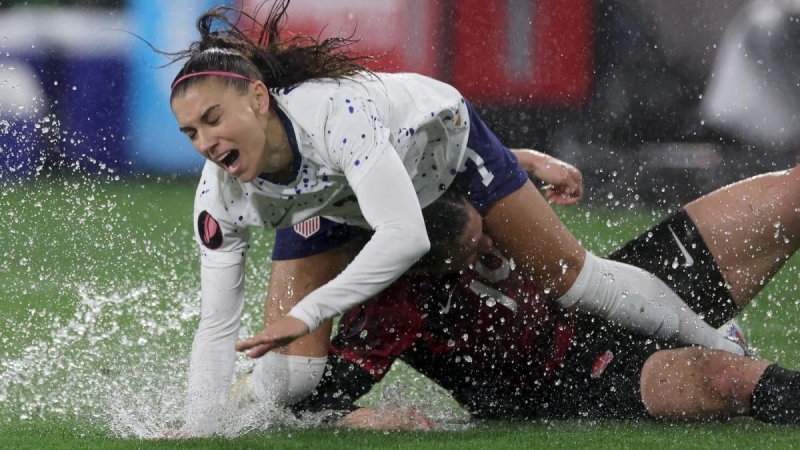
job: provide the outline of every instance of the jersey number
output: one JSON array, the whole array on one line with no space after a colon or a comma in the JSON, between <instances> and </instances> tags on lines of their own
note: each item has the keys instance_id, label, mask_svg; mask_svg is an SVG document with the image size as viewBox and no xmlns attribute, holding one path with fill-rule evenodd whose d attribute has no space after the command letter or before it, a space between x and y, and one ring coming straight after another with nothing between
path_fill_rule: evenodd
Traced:
<instances>
[{"instance_id":1,"label":"jersey number","mask_svg":"<svg viewBox=\"0 0 800 450\"><path fill-rule=\"evenodd\" d=\"M469 287L475 293L481 297L488 297L493 299L513 312L516 313L518 309L518 303L498 290L491 287L477 280L472 280ZM485 266L481 260L476 263L474 270L479 274L492 283L495 284L508 278L511 272L511 263L498 252L493 252L494 256L500 259L502 263L497 269L492 270Z\"/></svg>"}]
</instances>

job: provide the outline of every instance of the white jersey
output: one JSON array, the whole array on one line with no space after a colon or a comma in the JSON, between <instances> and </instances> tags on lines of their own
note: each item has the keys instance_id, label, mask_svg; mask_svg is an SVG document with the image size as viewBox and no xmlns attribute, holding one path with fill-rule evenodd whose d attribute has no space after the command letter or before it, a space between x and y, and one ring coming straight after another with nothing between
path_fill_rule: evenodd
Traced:
<instances>
[{"instance_id":1,"label":"white jersey","mask_svg":"<svg viewBox=\"0 0 800 450\"><path fill-rule=\"evenodd\" d=\"M319 215L335 221L375 229L372 238L342 274L302 299L288 314L305 322L311 331L324 321L367 299L387 287L427 250L428 245L420 207L432 203L453 181L464 162L470 126L468 105L453 87L423 76L410 74L384 74L351 80L318 80L303 83L294 88L273 89L271 93L294 154L295 179L285 184L275 184L262 177L244 184L210 161L205 165L195 198L195 233L201 249L202 312L192 350L189 377L189 407L190 429L204 430L203 418L212 416L224 399L232 378L239 327L244 299L244 266L250 227L272 228L289 226ZM409 177L398 173L403 165Z\"/></svg>"},{"instance_id":2,"label":"white jersey","mask_svg":"<svg viewBox=\"0 0 800 450\"><path fill-rule=\"evenodd\" d=\"M243 256L247 247L248 227L275 228L289 226L318 215L339 222L369 228L361 214L353 190L383 151L395 151L401 158L416 190L422 207L432 203L450 184L463 163L469 129L467 109L461 95L451 86L417 74L380 74L380 76L353 80L322 80L306 82L294 88L271 90L274 101L291 123L294 141L300 157L296 179L286 184L274 184L261 178L244 184L212 162L206 162L195 200L195 223L204 210L217 222L222 239L210 248L206 245L202 247L204 255L212 257L216 254L228 261L235 255ZM201 245L212 236L197 235ZM203 227L197 227L197 233L203 233Z\"/></svg>"}]
</instances>

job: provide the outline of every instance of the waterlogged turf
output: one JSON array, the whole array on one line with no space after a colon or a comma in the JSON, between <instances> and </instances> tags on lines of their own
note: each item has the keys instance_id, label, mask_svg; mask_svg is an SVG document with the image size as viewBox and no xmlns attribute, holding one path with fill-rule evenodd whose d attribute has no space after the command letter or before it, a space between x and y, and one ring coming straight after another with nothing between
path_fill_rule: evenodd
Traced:
<instances>
[{"instance_id":1,"label":"waterlogged turf","mask_svg":"<svg viewBox=\"0 0 800 450\"><path fill-rule=\"evenodd\" d=\"M252 433L232 439L191 439L183 441L155 441L109 437L101 431L89 430L75 424L29 423L2 427L0 434L4 448L33 449L259 449L340 449L344 450L376 448L391 449L519 449L524 448L616 450L630 448L706 449L711 448L746 449L771 449L796 448L798 433L796 428L765 425L749 420L737 419L727 423L683 424L625 423L609 421L597 422L568 421L552 423L479 423L466 430L406 433L396 432L389 433L324 429L298 430L285 428Z\"/></svg>"},{"instance_id":2,"label":"waterlogged turf","mask_svg":"<svg viewBox=\"0 0 800 450\"><path fill-rule=\"evenodd\" d=\"M788 448L800 441L800 428L768 426L745 418L723 423L687 424L636 424L623 422L471 423L447 394L402 364L393 369L383 387L367 395L362 404L389 402L414 405L433 415L442 430L424 433L380 433L316 429L277 418L266 425L233 416L226 423L226 438L198 439L177 442L148 440L180 424L188 354L199 311L197 250L193 240L192 209L193 181L154 178L111 180L45 178L34 183L5 184L0 192L0 210L3 218L0 275L2 314L0 318L0 448L349 448L651 448ZM798 349L800 258L795 257L746 311L740 322L760 354L791 368L800 368ZM666 210L621 205L615 208L560 208L556 210L588 249L603 255L666 215ZM256 331L260 322L272 234L255 232L247 270L248 283L243 335ZM250 362L240 357L236 371L246 370Z\"/></svg>"}]
</instances>

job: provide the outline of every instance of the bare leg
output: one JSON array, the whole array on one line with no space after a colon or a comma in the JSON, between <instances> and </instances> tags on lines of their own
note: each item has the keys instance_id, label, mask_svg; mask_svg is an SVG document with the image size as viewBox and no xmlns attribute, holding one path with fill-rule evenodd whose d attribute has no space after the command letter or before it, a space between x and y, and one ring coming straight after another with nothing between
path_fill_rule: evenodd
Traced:
<instances>
[{"instance_id":1,"label":"bare leg","mask_svg":"<svg viewBox=\"0 0 800 450\"><path fill-rule=\"evenodd\" d=\"M363 244L359 241L309 257L291 260L275 261L272 264L265 308L264 326L277 319L285 316L293 306L311 292L337 276L350 262ZM320 357L327 356L333 320L328 320L313 332L294 341L276 351L280 353L299 356Z\"/></svg>"},{"instance_id":2,"label":"bare leg","mask_svg":"<svg viewBox=\"0 0 800 450\"><path fill-rule=\"evenodd\" d=\"M501 251L523 269L546 298L564 307L572 307L618 324L631 331L684 344L694 344L741 353L741 348L725 338L692 312L685 303L660 280L646 272L630 266L590 256L556 215L538 191L528 182L523 187L494 204L484 216L486 229ZM579 276L584 280L580 283L575 283Z\"/></svg>"},{"instance_id":3,"label":"bare leg","mask_svg":"<svg viewBox=\"0 0 800 450\"><path fill-rule=\"evenodd\" d=\"M646 361L641 373L641 388L643 401L649 413L656 418L670 420L698 420L720 418L749 414L752 392L770 362L764 360L742 357L722 351L693 347L683 348L656 352Z\"/></svg>"},{"instance_id":4,"label":"bare leg","mask_svg":"<svg viewBox=\"0 0 800 450\"><path fill-rule=\"evenodd\" d=\"M726 281L731 287L731 292L734 302L740 307L747 305L760 291L766 283L800 247L800 165L792 169L753 177L720 189L688 204L685 209L695 223L714 257Z\"/></svg>"},{"instance_id":5,"label":"bare leg","mask_svg":"<svg viewBox=\"0 0 800 450\"><path fill-rule=\"evenodd\" d=\"M566 293L574 282L583 266L585 251L582 246L556 215L548 203L529 181L525 186L504 198L490 208L484 215L487 232L503 253L510 257L532 275L537 285L542 288L548 297L556 298Z\"/></svg>"}]
</instances>

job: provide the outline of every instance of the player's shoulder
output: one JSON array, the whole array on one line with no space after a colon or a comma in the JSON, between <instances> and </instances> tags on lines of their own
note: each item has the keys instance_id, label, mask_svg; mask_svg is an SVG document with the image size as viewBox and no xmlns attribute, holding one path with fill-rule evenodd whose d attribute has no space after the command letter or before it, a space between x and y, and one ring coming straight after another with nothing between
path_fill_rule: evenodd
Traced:
<instances>
[{"instance_id":1,"label":"player's shoulder","mask_svg":"<svg viewBox=\"0 0 800 450\"><path fill-rule=\"evenodd\" d=\"M291 87L270 89L270 93L276 102L284 111L291 112L293 116L309 116L313 117L329 111L332 104L338 104L337 100L347 98L369 97L371 93L368 86L378 78L366 76L351 78L345 78L339 79L327 78L310 80Z\"/></svg>"},{"instance_id":2,"label":"player's shoulder","mask_svg":"<svg viewBox=\"0 0 800 450\"><path fill-rule=\"evenodd\" d=\"M244 191L244 188L239 180L232 176L216 164L210 161L206 161L199 179L195 194L194 206L196 214L201 211L207 211L212 212L218 216L225 216L231 202L235 203Z\"/></svg>"},{"instance_id":3,"label":"player's shoulder","mask_svg":"<svg viewBox=\"0 0 800 450\"><path fill-rule=\"evenodd\" d=\"M319 139L324 138L322 129L327 122L335 102L342 94L341 80L325 79L308 81L292 87L271 89L272 97L278 108L283 112L297 132L302 136Z\"/></svg>"}]
</instances>

